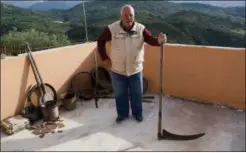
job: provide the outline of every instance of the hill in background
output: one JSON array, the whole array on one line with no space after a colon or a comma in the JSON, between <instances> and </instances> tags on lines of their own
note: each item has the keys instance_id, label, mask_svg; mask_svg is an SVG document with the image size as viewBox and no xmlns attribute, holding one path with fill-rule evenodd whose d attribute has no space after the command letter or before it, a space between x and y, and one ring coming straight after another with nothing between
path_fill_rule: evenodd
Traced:
<instances>
[{"instance_id":1,"label":"hill in background","mask_svg":"<svg viewBox=\"0 0 246 153\"><path fill-rule=\"evenodd\" d=\"M119 19L119 13L121 6L127 3L132 4L136 11L136 20L142 23L156 35L160 32L164 32L167 33L169 42L187 44L208 45L238 47L245 47L244 39L245 29L245 14L244 7L232 7L224 8L196 3L175 3L155 1L94 1L86 3L86 14L88 30L88 36L90 41L95 41L98 37L106 25ZM83 13L83 8L81 3L67 10L58 10L40 11L29 9L20 8L1 3L1 37L5 39L2 43L9 44L23 41L24 33L26 38L31 29L34 29L38 34L37 34L38 39L50 39L51 36L56 38L56 42L54 46L64 45L65 44L58 41L73 43L81 43L85 41L85 33ZM21 38L12 38L10 34L11 32L12 36L15 31ZM64 38L61 40L57 39L60 37ZM40 36L42 32L43 37Z\"/></svg>"},{"instance_id":2,"label":"hill in background","mask_svg":"<svg viewBox=\"0 0 246 153\"><path fill-rule=\"evenodd\" d=\"M56 9L69 9L74 6L82 2L80 1L56 1L60 3L55 3L58 5L49 5L51 4L50 1L5 1L1 1L11 5L23 8L29 8L33 7L35 10L37 7L37 10L43 10L43 7L45 10ZM194 2L202 4L208 4L212 6L228 7L243 6L245 7L245 2L243 1L170 1L168 2L179 3L194 3ZM36 5L37 4L39 4L40 8ZM47 8L44 7L46 4ZM66 7L61 7L64 6ZM65 6L64 4L65 2Z\"/></svg>"},{"instance_id":3,"label":"hill in background","mask_svg":"<svg viewBox=\"0 0 246 153\"><path fill-rule=\"evenodd\" d=\"M33 10L64 10L69 9L75 6L76 5L82 3L79 1L41 1L43 2L38 2L30 6L29 8Z\"/></svg>"}]
</instances>

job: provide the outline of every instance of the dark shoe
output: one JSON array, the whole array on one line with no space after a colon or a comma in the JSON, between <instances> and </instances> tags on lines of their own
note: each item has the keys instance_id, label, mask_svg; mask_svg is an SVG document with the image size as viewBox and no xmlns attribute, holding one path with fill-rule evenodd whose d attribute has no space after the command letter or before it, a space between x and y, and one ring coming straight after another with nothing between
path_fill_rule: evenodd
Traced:
<instances>
[{"instance_id":1,"label":"dark shoe","mask_svg":"<svg viewBox=\"0 0 246 153\"><path fill-rule=\"evenodd\" d=\"M117 117L116 119L116 123L119 123L123 121L124 120L126 119L123 117Z\"/></svg>"},{"instance_id":2,"label":"dark shoe","mask_svg":"<svg viewBox=\"0 0 246 153\"><path fill-rule=\"evenodd\" d=\"M138 122L142 122L143 118L143 116L136 116L135 118Z\"/></svg>"}]
</instances>

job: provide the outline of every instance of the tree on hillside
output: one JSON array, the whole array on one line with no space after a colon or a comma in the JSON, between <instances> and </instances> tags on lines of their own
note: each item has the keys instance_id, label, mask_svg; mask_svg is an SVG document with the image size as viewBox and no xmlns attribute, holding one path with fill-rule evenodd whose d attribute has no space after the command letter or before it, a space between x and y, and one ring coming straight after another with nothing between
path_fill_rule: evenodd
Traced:
<instances>
[{"instance_id":1,"label":"tree on hillside","mask_svg":"<svg viewBox=\"0 0 246 153\"><path fill-rule=\"evenodd\" d=\"M70 42L65 34L51 34L43 32L38 31L34 29L24 30L26 31L19 32L15 29L14 29L7 34L2 36L1 39L1 52L6 53L4 54L16 55L16 54L25 52L25 44L26 40L30 44L33 51L45 49L49 48L65 46L70 44Z\"/></svg>"}]
</instances>

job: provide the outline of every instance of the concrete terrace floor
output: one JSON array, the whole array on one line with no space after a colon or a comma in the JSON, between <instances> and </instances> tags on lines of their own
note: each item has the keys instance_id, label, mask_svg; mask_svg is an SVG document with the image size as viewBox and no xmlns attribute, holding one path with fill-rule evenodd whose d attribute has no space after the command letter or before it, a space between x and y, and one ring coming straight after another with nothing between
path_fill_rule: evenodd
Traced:
<instances>
[{"instance_id":1,"label":"concrete terrace floor","mask_svg":"<svg viewBox=\"0 0 246 153\"><path fill-rule=\"evenodd\" d=\"M113 99L99 99L99 108L95 108L94 100L81 103L78 102L77 109L69 112L64 112L60 115L64 121L65 126L62 133L48 134L42 139L32 134L29 130L24 130L11 136L1 135L1 150L4 151L245 151L245 111L238 111L227 108L215 107L211 105L196 103L170 97L163 97L163 128L171 132L179 134L191 134L205 132L206 135L198 139L190 141L177 141L157 140L158 99L157 94L154 103L143 103L144 109L144 122L138 123L131 118L120 124L115 123L116 112L115 109L115 104Z\"/></svg>"}]
</instances>

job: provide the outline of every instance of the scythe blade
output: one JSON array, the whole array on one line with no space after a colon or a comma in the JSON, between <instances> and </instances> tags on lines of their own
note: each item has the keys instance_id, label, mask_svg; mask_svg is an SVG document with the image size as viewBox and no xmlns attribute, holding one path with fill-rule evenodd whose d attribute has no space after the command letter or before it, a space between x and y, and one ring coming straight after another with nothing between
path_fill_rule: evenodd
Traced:
<instances>
[{"instance_id":1,"label":"scythe blade","mask_svg":"<svg viewBox=\"0 0 246 153\"><path fill-rule=\"evenodd\" d=\"M161 44L161 48L160 67L160 82L159 101L159 108L158 125L158 135L157 133L158 140L174 140L178 141L187 140L192 140L197 139L205 135L205 133L194 134L192 135L180 135L171 133L164 129L162 129L162 103L163 85L163 68L164 48L164 44Z\"/></svg>"}]
</instances>

